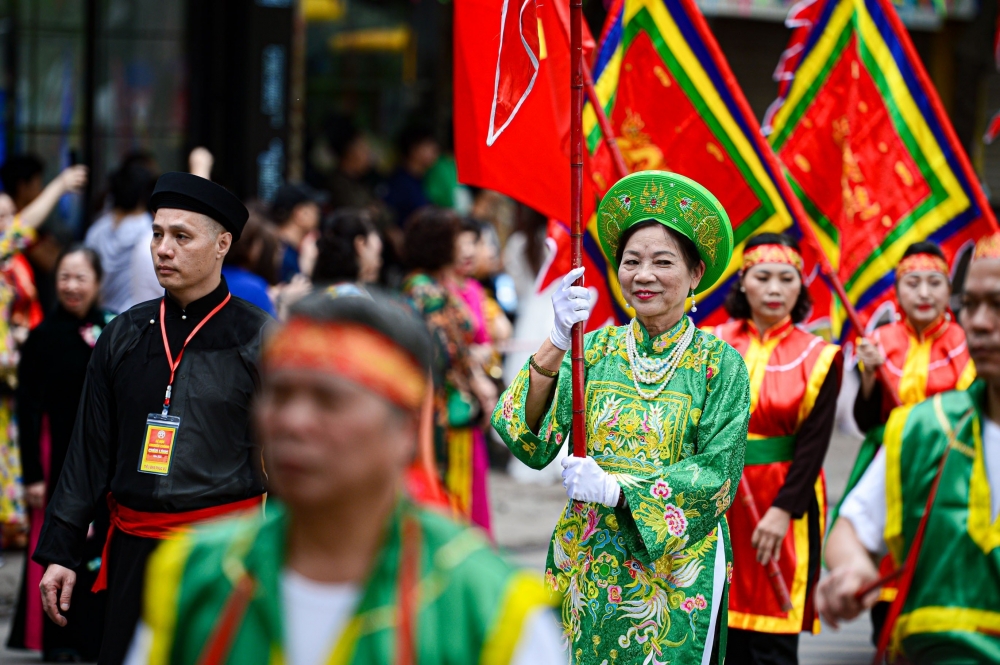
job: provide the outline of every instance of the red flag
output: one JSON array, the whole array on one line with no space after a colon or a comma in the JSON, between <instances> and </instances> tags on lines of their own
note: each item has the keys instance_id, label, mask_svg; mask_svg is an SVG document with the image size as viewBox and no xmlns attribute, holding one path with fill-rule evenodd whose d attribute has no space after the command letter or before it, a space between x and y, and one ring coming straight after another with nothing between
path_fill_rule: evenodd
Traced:
<instances>
[{"instance_id":1,"label":"red flag","mask_svg":"<svg viewBox=\"0 0 1000 665\"><path fill-rule=\"evenodd\" d=\"M570 100L569 10L566 0L463 0L455 4L454 50L455 54L454 110L455 148L459 179L462 183L497 190L551 217L567 220L570 214L569 124ZM585 27L585 57L593 47L593 41Z\"/></svg>"},{"instance_id":2,"label":"red flag","mask_svg":"<svg viewBox=\"0 0 1000 665\"><path fill-rule=\"evenodd\" d=\"M778 102L772 110L770 143L785 166L787 178L809 216L809 223L865 326L894 308L895 268L909 244L927 239L939 245L954 268L962 254L969 251L977 238L996 231L997 222L975 174L902 23L890 1L818 0L792 40L803 46L786 65ZM814 289L814 316L828 312L834 338L847 339L844 308L828 291Z\"/></svg>"}]
</instances>

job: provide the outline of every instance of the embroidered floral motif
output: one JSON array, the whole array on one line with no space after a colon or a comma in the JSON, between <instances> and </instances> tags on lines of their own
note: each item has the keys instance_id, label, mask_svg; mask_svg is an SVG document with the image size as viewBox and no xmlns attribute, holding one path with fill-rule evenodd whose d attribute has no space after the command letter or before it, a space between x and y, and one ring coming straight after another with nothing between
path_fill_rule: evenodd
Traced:
<instances>
[{"instance_id":1,"label":"embroidered floral motif","mask_svg":"<svg viewBox=\"0 0 1000 665\"><path fill-rule=\"evenodd\" d=\"M681 605L681 609L690 614L695 611L705 609L707 608L707 602L702 594L697 594L696 596L687 598Z\"/></svg>"},{"instance_id":2,"label":"embroidered floral motif","mask_svg":"<svg viewBox=\"0 0 1000 665\"><path fill-rule=\"evenodd\" d=\"M665 509L663 519L666 524L668 533L673 536L679 538L683 537L686 532L688 523L683 511L672 504L668 504Z\"/></svg>"},{"instance_id":3,"label":"embroidered floral motif","mask_svg":"<svg viewBox=\"0 0 1000 665\"><path fill-rule=\"evenodd\" d=\"M651 496L665 501L670 498L672 492L667 482L661 479L657 479L651 487L650 492Z\"/></svg>"}]
</instances>

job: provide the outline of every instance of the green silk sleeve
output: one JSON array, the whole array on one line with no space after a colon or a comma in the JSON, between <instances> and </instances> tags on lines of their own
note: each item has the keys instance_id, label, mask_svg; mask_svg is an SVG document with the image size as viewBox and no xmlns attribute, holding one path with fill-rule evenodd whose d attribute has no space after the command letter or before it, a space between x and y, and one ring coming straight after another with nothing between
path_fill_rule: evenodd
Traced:
<instances>
[{"instance_id":1,"label":"green silk sleeve","mask_svg":"<svg viewBox=\"0 0 1000 665\"><path fill-rule=\"evenodd\" d=\"M698 421L696 439L692 453L646 478L631 477L619 478L628 508L615 510L621 521L634 523L635 529L622 530L627 539L634 541L637 533L639 541L629 543L644 564L650 564L667 554L675 553L700 542L713 531L733 501L743 469L750 410L749 378L743 358L731 347L724 345L717 371L707 379L704 405Z\"/></svg>"},{"instance_id":2,"label":"green silk sleeve","mask_svg":"<svg viewBox=\"0 0 1000 665\"><path fill-rule=\"evenodd\" d=\"M571 377L571 359L568 351L561 365L550 405L539 426L537 433L531 431L526 422L526 404L530 383L529 362L525 363L515 379L502 395L492 416L492 425L516 458L531 468L541 469L551 463L568 437L571 426L572 412Z\"/></svg>"}]
</instances>

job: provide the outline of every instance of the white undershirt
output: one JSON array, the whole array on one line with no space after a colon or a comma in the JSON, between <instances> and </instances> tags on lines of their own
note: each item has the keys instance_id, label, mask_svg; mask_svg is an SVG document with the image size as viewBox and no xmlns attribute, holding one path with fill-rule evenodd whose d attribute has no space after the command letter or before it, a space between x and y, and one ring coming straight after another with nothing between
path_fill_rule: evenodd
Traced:
<instances>
[{"instance_id":1,"label":"white undershirt","mask_svg":"<svg viewBox=\"0 0 1000 665\"><path fill-rule=\"evenodd\" d=\"M281 590L285 621L285 661L287 665L323 665L328 657L354 611L360 596L359 586L352 584L331 584L316 582L286 568L281 575Z\"/></svg>"},{"instance_id":2,"label":"white undershirt","mask_svg":"<svg viewBox=\"0 0 1000 665\"><path fill-rule=\"evenodd\" d=\"M870 465L858 483L846 498L841 508L840 516L847 519L851 522L860 541L869 552L880 555L885 554L887 550L884 540L884 533L886 521L886 467L884 446L878 452ZM983 442L985 466L990 489L992 515L994 520L1000 512L1000 426L989 419L983 419Z\"/></svg>"}]
</instances>

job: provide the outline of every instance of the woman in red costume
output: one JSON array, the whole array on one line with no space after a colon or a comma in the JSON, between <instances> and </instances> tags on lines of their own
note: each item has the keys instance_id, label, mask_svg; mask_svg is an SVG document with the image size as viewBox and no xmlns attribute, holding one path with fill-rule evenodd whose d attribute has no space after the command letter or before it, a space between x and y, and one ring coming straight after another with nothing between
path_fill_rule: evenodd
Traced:
<instances>
[{"instance_id":1,"label":"woman in red costume","mask_svg":"<svg viewBox=\"0 0 1000 665\"><path fill-rule=\"evenodd\" d=\"M854 405L854 418L860 430L870 434L861 447L844 494L848 494L870 464L882 439L879 428L886 423L895 403L876 376L877 367L883 366L901 405L912 405L945 391L967 389L977 376L968 351L964 329L951 318L948 308L951 291L948 265L940 248L932 242L922 241L909 246L896 269L896 295L903 319L880 327L859 342L857 352L862 381ZM872 608L873 642L877 643L890 603L896 596L895 584L887 584L882 589L879 602ZM881 565L882 575L891 572L896 565L886 556Z\"/></svg>"},{"instance_id":2,"label":"woman in red costume","mask_svg":"<svg viewBox=\"0 0 1000 665\"><path fill-rule=\"evenodd\" d=\"M822 467L833 429L842 368L841 349L796 326L806 317L812 304L802 280L802 258L796 242L784 234L765 233L750 239L745 246L741 276L726 300L726 308L733 320L715 329L715 334L735 347L746 360L751 382L751 414L743 479L762 517L755 525L742 502L735 502L728 515L732 537L734 572L730 594L727 664L792 665L798 663L798 633L818 630L811 594L818 579L826 503ZM769 584L766 566L773 558L777 563L794 607L784 612Z\"/></svg>"},{"instance_id":3,"label":"woman in red costume","mask_svg":"<svg viewBox=\"0 0 1000 665\"><path fill-rule=\"evenodd\" d=\"M903 315L902 320L878 328L857 345L861 372L861 385L854 407L854 416L859 428L865 432L885 423L894 404L876 377L877 367L884 366L902 405L912 405L938 393L954 389L964 390L975 380L975 369L968 353L964 330L949 316L948 305L951 294L948 265L940 248L932 242L918 242L909 246L896 270L896 296Z\"/></svg>"}]
</instances>

